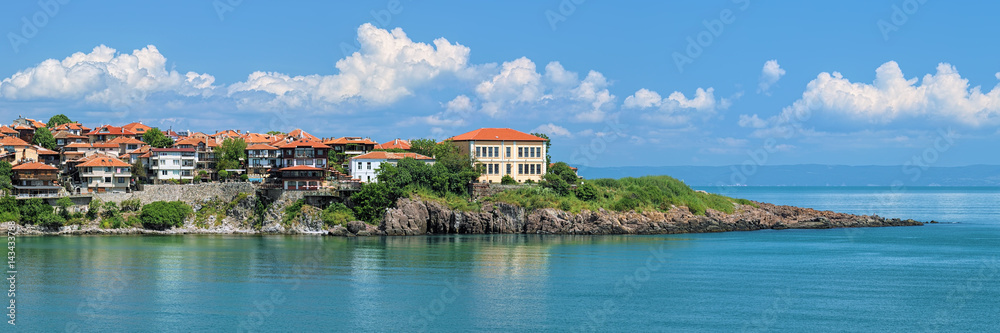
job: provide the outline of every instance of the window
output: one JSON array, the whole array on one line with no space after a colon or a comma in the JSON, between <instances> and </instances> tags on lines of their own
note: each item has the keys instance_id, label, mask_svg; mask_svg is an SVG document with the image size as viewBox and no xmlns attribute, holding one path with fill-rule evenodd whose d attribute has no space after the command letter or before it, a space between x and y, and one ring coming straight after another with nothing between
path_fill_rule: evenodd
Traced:
<instances>
[{"instance_id":1,"label":"window","mask_svg":"<svg viewBox=\"0 0 1000 333\"><path fill-rule=\"evenodd\" d=\"M511 147L506 147L506 157L509 158L511 157Z\"/></svg>"},{"instance_id":2,"label":"window","mask_svg":"<svg viewBox=\"0 0 1000 333\"><path fill-rule=\"evenodd\" d=\"M477 157L481 157L481 151L482 147L476 147L476 152L475 156Z\"/></svg>"},{"instance_id":3,"label":"window","mask_svg":"<svg viewBox=\"0 0 1000 333\"><path fill-rule=\"evenodd\" d=\"M512 170L512 166L511 164L507 164L506 167L506 174L509 175L510 175Z\"/></svg>"},{"instance_id":4,"label":"window","mask_svg":"<svg viewBox=\"0 0 1000 333\"><path fill-rule=\"evenodd\" d=\"M518 157L521 158L523 157L523 147L519 147L518 150Z\"/></svg>"},{"instance_id":5,"label":"window","mask_svg":"<svg viewBox=\"0 0 1000 333\"><path fill-rule=\"evenodd\" d=\"M367 162L367 165L366 166L368 170L371 170L372 168L371 162Z\"/></svg>"},{"instance_id":6,"label":"window","mask_svg":"<svg viewBox=\"0 0 1000 333\"><path fill-rule=\"evenodd\" d=\"M124 184L125 182L125 178L118 178L117 181L118 184Z\"/></svg>"},{"instance_id":7,"label":"window","mask_svg":"<svg viewBox=\"0 0 1000 333\"><path fill-rule=\"evenodd\" d=\"M168 171L166 170L162 170L161 173L162 176L166 176L168 175Z\"/></svg>"},{"instance_id":8,"label":"window","mask_svg":"<svg viewBox=\"0 0 1000 333\"><path fill-rule=\"evenodd\" d=\"M360 169L358 170L362 169L362 162L358 162L357 165L357 169Z\"/></svg>"},{"instance_id":9,"label":"window","mask_svg":"<svg viewBox=\"0 0 1000 333\"><path fill-rule=\"evenodd\" d=\"M523 167L525 166L522 164L518 164L518 174L523 174L524 172Z\"/></svg>"},{"instance_id":10,"label":"window","mask_svg":"<svg viewBox=\"0 0 1000 333\"><path fill-rule=\"evenodd\" d=\"M536 172L537 170L538 174L542 174L542 170L543 170L541 166L543 165L541 164L537 164L536 168Z\"/></svg>"},{"instance_id":11,"label":"window","mask_svg":"<svg viewBox=\"0 0 1000 333\"><path fill-rule=\"evenodd\" d=\"M112 181L112 178L110 177L104 177L104 182L109 183L113 182Z\"/></svg>"},{"instance_id":12,"label":"window","mask_svg":"<svg viewBox=\"0 0 1000 333\"><path fill-rule=\"evenodd\" d=\"M487 167L488 171L487 169L487 174L492 174L493 172L492 168L492 164L488 164Z\"/></svg>"},{"instance_id":13,"label":"window","mask_svg":"<svg viewBox=\"0 0 1000 333\"><path fill-rule=\"evenodd\" d=\"M535 152L535 148L533 147L529 147L529 156L527 157L536 157L534 156Z\"/></svg>"},{"instance_id":14,"label":"window","mask_svg":"<svg viewBox=\"0 0 1000 333\"><path fill-rule=\"evenodd\" d=\"M495 174L499 174L501 173L500 169L499 164L494 164L494 168Z\"/></svg>"}]
</instances>

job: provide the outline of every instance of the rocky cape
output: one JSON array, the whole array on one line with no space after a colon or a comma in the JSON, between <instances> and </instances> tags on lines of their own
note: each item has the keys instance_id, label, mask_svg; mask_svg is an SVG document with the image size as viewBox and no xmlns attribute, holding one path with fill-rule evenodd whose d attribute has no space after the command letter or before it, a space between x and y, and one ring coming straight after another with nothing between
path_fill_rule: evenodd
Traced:
<instances>
[{"instance_id":1,"label":"rocky cape","mask_svg":"<svg viewBox=\"0 0 1000 333\"><path fill-rule=\"evenodd\" d=\"M542 209L529 212L518 206L502 203L484 204L484 208L479 211L455 211L440 202L402 198L398 201L395 208L387 209L378 233L391 236L439 234L564 234L587 235L638 234L671 234L761 230L766 229L817 229L865 227L912 226L924 225L919 221L884 218L876 215L862 216L803 208L762 203L755 203L757 207L749 205L737 205L734 213L730 214L709 209L705 216L692 214L686 207L674 207L666 212L653 211L641 212L618 212L601 209L597 211L583 211L576 214L554 209Z\"/></svg>"},{"instance_id":2,"label":"rocky cape","mask_svg":"<svg viewBox=\"0 0 1000 333\"><path fill-rule=\"evenodd\" d=\"M699 233L775 229L818 229L863 227L918 226L924 223L912 220L891 219L878 216L863 216L756 202L757 207L737 204L734 214L729 214L709 209L705 216L692 214L686 207L673 207L670 211L620 212L603 210L572 213L554 209L543 209L530 211L518 206L502 203L487 203L478 211L464 211L454 210L437 201L404 198L397 200L396 207L386 210L382 223L377 226L357 221L327 228L320 219L321 209L304 205L300 215L288 224L282 223L282 211L299 197L283 197L265 210L260 229L253 228L249 221L253 220L253 197L244 198L225 213L223 219L217 221L213 215L207 223L197 224L191 218L181 227L161 231L138 228L100 229L96 222L83 225L64 226L58 230L45 230L37 226L14 224L14 235L166 235L191 234L311 234L337 236L398 236L456 234L563 234L586 235L657 234ZM197 211L206 200L189 200Z\"/></svg>"}]
</instances>

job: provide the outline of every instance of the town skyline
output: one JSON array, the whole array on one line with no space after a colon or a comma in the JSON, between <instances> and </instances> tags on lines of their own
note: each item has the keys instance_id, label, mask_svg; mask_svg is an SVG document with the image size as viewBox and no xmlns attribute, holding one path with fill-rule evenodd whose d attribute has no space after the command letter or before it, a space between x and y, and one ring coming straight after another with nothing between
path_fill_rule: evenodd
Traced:
<instances>
[{"instance_id":1,"label":"town skyline","mask_svg":"<svg viewBox=\"0 0 1000 333\"><path fill-rule=\"evenodd\" d=\"M770 154L764 164L904 165L914 160L934 167L1000 163L1000 156L980 153L996 145L1000 120L1000 65L975 55L998 47L977 41L968 31L980 31L993 4L939 4L916 1L851 2L847 4L770 4L738 0L680 4L618 5L570 2L457 5L375 1L344 5L309 4L309 8L221 1L183 5L108 3L83 6L58 1L5 5L7 45L0 49L0 117L45 119L60 112L90 127L141 122L153 127L209 133L231 129L259 132L301 129L320 137L367 136L377 141L447 137L485 126L545 133L557 143L552 159L580 166L739 165L764 148ZM156 17L122 16L120 22L90 21L105 14L152 11ZM325 17L329 19L294 20L282 17ZM135 28L122 34L122 25Z\"/></svg>"}]
</instances>

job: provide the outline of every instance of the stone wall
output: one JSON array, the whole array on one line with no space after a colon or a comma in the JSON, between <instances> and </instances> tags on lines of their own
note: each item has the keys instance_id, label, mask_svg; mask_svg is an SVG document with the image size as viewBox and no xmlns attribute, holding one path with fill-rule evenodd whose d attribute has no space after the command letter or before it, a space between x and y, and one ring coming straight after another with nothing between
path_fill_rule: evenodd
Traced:
<instances>
[{"instance_id":1,"label":"stone wall","mask_svg":"<svg viewBox=\"0 0 1000 333\"><path fill-rule=\"evenodd\" d=\"M139 198L143 204L159 201L175 201L180 200L190 204L199 201L216 197L226 200L232 200L237 194L242 193L254 194L256 189L253 184L245 182L233 182L229 183L213 183L189 185L145 185L143 191L135 191L131 193L99 193L93 195L94 199L98 199L102 201L112 201L118 203L124 200L135 198Z\"/></svg>"},{"instance_id":2,"label":"stone wall","mask_svg":"<svg viewBox=\"0 0 1000 333\"><path fill-rule=\"evenodd\" d=\"M503 191L516 189L528 186L539 186L537 185L528 185L524 184L512 185L504 185L492 183L487 184L483 183L474 183L470 185L470 189L473 199L476 200L499 193Z\"/></svg>"}]
</instances>

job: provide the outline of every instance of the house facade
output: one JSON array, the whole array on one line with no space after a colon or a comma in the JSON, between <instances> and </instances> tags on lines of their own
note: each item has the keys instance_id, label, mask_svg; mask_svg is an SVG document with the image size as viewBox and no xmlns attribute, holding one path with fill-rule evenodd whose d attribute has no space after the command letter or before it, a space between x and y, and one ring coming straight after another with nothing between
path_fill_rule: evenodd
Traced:
<instances>
[{"instance_id":1,"label":"house facade","mask_svg":"<svg viewBox=\"0 0 1000 333\"><path fill-rule=\"evenodd\" d=\"M193 180L197 161L197 157L195 149L191 148L154 148L150 150L150 160L148 178L159 184L175 180Z\"/></svg>"},{"instance_id":2,"label":"house facade","mask_svg":"<svg viewBox=\"0 0 1000 333\"><path fill-rule=\"evenodd\" d=\"M285 168L301 165L325 169L327 165L328 154L330 151L330 147L316 140L306 139L301 139L280 146L280 167Z\"/></svg>"},{"instance_id":3,"label":"house facade","mask_svg":"<svg viewBox=\"0 0 1000 333\"><path fill-rule=\"evenodd\" d=\"M42 163L34 162L24 163L12 167L12 180L15 196L20 198L43 197L53 197L57 196L61 187L56 183L59 171L56 167Z\"/></svg>"},{"instance_id":4,"label":"house facade","mask_svg":"<svg viewBox=\"0 0 1000 333\"><path fill-rule=\"evenodd\" d=\"M246 148L247 156L247 173L251 181L262 182L265 178L269 177L269 171L273 168L278 168L281 157L281 152L279 148L264 144L254 144Z\"/></svg>"},{"instance_id":5,"label":"house facade","mask_svg":"<svg viewBox=\"0 0 1000 333\"><path fill-rule=\"evenodd\" d=\"M317 190L321 188L325 179L325 169L315 167L306 165L300 165L296 166L288 167L279 170L281 174L282 188L286 190Z\"/></svg>"},{"instance_id":6,"label":"house facade","mask_svg":"<svg viewBox=\"0 0 1000 333\"><path fill-rule=\"evenodd\" d=\"M80 171L81 183L81 188L86 190L89 193L123 193L127 191L130 181L132 175L131 170L131 165L121 160L111 156L102 155L98 156L85 162L78 164L76 168Z\"/></svg>"},{"instance_id":7,"label":"house facade","mask_svg":"<svg viewBox=\"0 0 1000 333\"><path fill-rule=\"evenodd\" d=\"M365 182L377 182L377 173L380 167L385 163L396 165L401 160L405 158L412 158L430 164L434 164L435 160L430 157L415 153L396 153L381 151L376 151L351 158L350 163L351 178Z\"/></svg>"},{"instance_id":8,"label":"house facade","mask_svg":"<svg viewBox=\"0 0 1000 333\"><path fill-rule=\"evenodd\" d=\"M487 183L499 183L504 175L510 175L516 182L535 181L540 181L547 171L546 150L546 139L511 129L505 128L482 128L447 139L463 153L468 155L475 163L483 166L484 173L477 181Z\"/></svg>"}]
</instances>

